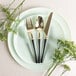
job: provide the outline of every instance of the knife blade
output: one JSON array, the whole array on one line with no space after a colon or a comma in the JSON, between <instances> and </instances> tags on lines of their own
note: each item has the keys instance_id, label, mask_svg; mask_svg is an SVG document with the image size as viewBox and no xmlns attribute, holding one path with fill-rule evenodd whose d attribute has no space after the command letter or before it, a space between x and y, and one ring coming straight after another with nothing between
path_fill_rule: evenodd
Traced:
<instances>
[{"instance_id":1,"label":"knife blade","mask_svg":"<svg viewBox=\"0 0 76 76\"><path fill-rule=\"evenodd\" d=\"M51 12L48 18L44 29L44 33L46 34L46 38L47 38L49 29L51 23L53 12ZM44 39L44 44L43 51L41 59L41 64L43 61L43 59L45 50L47 39Z\"/></svg>"},{"instance_id":2,"label":"knife blade","mask_svg":"<svg viewBox=\"0 0 76 76\"><path fill-rule=\"evenodd\" d=\"M44 30L45 34L48 35L48 33L51 21L53 13L54 12L50 13L50 14L46 23Z\"/></svg>"}]
</instances>

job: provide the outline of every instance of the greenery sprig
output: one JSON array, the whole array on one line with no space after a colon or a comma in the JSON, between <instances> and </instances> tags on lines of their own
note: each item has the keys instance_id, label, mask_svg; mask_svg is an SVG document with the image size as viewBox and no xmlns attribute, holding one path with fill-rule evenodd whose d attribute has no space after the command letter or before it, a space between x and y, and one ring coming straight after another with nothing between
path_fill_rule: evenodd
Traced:
<instances>
[{"instance_id":1,"label":"greenery sprig","mask_svg":"<svg viewBox=\"0 0 76 76\"><path fill-rule=\"evenodd\" d=\"M11 13L10 6L16 1L14 0L9 4L9 6L8 7L4 7L4 6L0 4L0 9L2 13L3 11L3 13L5 17L6 18L0 19L0 40L4 41L7 40L7 35L9 31L16 32L10 27L13 21L17 21L15 19L17 14L16 13L18 9L19 11L19 9L23 4L25 0L23 0L16 8L15 7ZM19 13L19 12L18 11L18 13Z\"/></svg>"},{"instance_id":2,"label":"greenery sprig","mask_svg":"<svg viewBox=\"0 0 76 76\"><path fill-rule=\"evenodd\" d=\"M63 66L65 70L62 72L61 76L65 73L65 72L70 70L70 67L69 66L65 64L64 65L61 63L63 63L70 60L76 60L76 46L73 41L62 40L58 40L58 43L57 41L58 48L56 48L54 53L53 56L53 62L52 66L48 69L47 74L47 76L51 76L52 72L55 70L58 65L62 65L63 65Z\"/></svg>"}]
</instances>

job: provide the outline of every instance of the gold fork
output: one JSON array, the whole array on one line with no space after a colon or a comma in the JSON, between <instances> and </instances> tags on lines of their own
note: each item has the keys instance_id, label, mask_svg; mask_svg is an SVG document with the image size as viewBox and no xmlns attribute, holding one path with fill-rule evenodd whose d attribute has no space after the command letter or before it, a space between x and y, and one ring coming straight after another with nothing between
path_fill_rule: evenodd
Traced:
<instances>
[{"instance_id":1,"label":"gold fork","mask_svg":"<svg viewBox=\"0 0 76 76\"><path fill-rule=\"evenodd\" d=\"M37 64L37 57L35 48L33 36L32 33L33 28L34 30L31 18L27 18L29 19L26 19L26 26L29 36L32 41L32 44L34 49L35 61Z\"/></svg>"}]
</instances>

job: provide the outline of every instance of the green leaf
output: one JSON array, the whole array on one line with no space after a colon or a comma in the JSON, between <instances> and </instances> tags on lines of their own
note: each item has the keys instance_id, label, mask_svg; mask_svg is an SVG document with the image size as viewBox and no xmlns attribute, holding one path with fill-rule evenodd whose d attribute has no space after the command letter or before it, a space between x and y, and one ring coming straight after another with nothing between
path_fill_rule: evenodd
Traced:
<instances>
[{"instance_id":1,"label":"green leaf","mask_svg":"<svg viewBox=\"0 0 76 76\"><path fill-rule=\"evenodd\" d=\"M61 66L66 70L69 71L71 70L69 66L65 64Z\"/></svg>"},{"instance_id":2,"label":"green leaf","mask_svg":"<svg viewBox=\"0 0 76 76\"><path fill-rule=\"evenodd\" d=\"M76 61L76 46L73 41L64 40L60 40L60 38L57 43L58 47L56 48L54 53L53 56L53 64L57 63L57 61L60 65L61 64L67 61L68 60L74 60L75 59ZM65 70L64 70L60 76L62 76L66 71L70 71L71 70L69 66L65 64L63 66ZM50 74L55 70L51 71L48 73ZM58 66L58 65L57 64L57 66ZM52 65L52 67L53 67L53 66ZM49 70L50 70L50 69L49 68Z\"/></svg>"},{"instance_id":3,"label":"green leaf","mask_svg":"<svg viewBox=\"0 0 76 76\"><path fill-rule=\"evenodd\" d=\"M0 34L0 40L4 39L3 38L3 34L1 32Z\"/></svg>"}]
</instances>

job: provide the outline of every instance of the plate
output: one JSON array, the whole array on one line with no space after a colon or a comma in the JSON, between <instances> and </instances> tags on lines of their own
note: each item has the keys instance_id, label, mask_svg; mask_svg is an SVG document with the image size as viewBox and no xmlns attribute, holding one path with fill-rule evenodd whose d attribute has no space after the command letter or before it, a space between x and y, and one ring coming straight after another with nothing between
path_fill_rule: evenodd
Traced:
<instances>
[{"instance_id":1,"label":"plate","mask_svg":"<svg viewBox=\"0 0 76 76\"><path fill-rule=\"evenodd\" d=\"M54 50L57 46L57 39L63 39L70 40L71 36L70 35L70 31L68 26L66 22L63 17L62 17L59 15L54 11L48 8L34 8L30 9L26 11L25 11L19 15L16 19L20 18L18 19L20 19L20 23L18 24L15 22L12 23L11 27L18 32L15 34L11 32L8 33L8 44L9 50L11 54L16 61L18 63L24 67L35 71L45 71L49 66L50 65L52 64L52 58L51 58L54 52ZM42 16L44 20L45 23L44 24L46 23L48 15L51 13L49 12L53 12L54 13L53 16L49 32L48 37L48 38L45 50L44 58L44 62L42 63L35 63L34 60L34 52L32 51L33 49L31 45L32 45L29 38L28 37L27 29L26 28L25 21L27 17L31 17L34 24L35 24L36 17L38 16ZM34 36L36 36L35 31L34 32Z\"/></svg>"}]
</instances>

